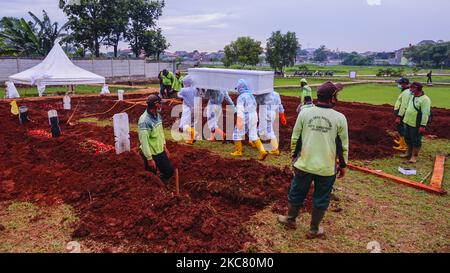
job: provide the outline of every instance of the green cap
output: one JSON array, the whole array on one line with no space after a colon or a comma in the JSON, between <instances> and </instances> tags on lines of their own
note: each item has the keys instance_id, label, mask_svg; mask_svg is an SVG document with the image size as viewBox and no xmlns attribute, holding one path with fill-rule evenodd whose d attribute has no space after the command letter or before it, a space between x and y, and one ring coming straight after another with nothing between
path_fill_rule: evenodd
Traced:
<instances>
[{"instance_id":1,"label":"green cap","mask_svg":"<svg viewBox=\"0 0 450 273\"><path fill-rule=\"evenodd\" d=\"M304 78L303 77L300 81L300 83L303 83L307 84L307 80Z\"/></svg>"}]
</instances>

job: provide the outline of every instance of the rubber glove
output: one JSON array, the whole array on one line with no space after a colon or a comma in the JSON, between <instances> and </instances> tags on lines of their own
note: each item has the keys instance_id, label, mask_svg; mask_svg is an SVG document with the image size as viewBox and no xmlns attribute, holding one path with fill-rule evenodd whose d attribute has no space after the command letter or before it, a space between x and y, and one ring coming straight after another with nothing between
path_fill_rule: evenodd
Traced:
<instances>
[{"instance_id":1,"label":"rubber glove","mask_svg":"<svg viewBox=\"0 0 450 273\"><path fill-rule=\"evenodd\" d=\"M280 121L283 126L286 126L287 125L287 121L284 113L280 113L279 115L280 117Z\"/></svg>"}]
</instances>

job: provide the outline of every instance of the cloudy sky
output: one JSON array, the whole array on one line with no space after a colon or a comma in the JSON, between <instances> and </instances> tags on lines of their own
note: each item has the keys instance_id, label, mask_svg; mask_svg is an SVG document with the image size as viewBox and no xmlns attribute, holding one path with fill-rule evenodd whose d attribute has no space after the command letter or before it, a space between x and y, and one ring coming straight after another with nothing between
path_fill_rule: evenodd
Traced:
<instances>
[{"instance_id":1,"label":"cloudy sky","mask_svg":"<svg viewBox=\"0 0 450 273\"><path fill-rule=\"evenodd\" d=\"M425 39L438 40L450 40L450 0L225 0L166 0L166 6L158 23L171 45L169 51L184 50L216 51L222 49L227 44L240 36L250 36L265 43L271 32L276 30L296 32L303 48L317 47L324 43L328 48L350 51L391 51ZM50 14L51 18L60 22L65 22L65 17L58 7L58 0L0 0L1 5L0 16L28 17L27 10L39 15L43 8Z\"/></svg>"}]
</instances>

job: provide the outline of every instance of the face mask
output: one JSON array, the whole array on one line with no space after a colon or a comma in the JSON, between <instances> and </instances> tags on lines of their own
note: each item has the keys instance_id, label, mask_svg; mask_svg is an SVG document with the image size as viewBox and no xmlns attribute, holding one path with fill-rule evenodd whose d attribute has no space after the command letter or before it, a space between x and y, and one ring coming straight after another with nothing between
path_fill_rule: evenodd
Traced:
<instances>
[{"instance_id":1,"label":"face mask","mask_svg":"<svg viewBox=\"0 0 450 273\"><path fill-rule=\"evenodd\" d=\"M398 84L397 87L398 85L398 89L403 90L403 89L402 85Z\"/></svg>"}]
</instances>

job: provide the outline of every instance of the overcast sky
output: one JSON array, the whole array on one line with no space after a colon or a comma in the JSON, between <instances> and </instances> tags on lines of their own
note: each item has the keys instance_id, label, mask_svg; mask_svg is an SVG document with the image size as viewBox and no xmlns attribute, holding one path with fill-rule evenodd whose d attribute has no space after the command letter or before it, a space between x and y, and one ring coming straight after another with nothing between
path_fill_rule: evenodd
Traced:
<instances>
[{"instance_id":1,"label":"overcast sky","mask_svg":"<svg viewBox=\"0 0 450 273\"><path fill-rule=\"evenodd\" d=\"M249 36L263 42L263 47L272 31L281 30L282 32L295 31L303 48L317 47L324 43L328 48L349 51L392 51L426 39L437 40L450 40L450 0L225 0L166 0L166 6L158 23L171 45L168 51L183 50L217 51L240 36ZM64 14L58 9L58 0L0 0L1 5L0 16L28 17L27 10L41 15L41 10L45 9L54 21L65 22Z\"/></svg>"}]
</instances>

